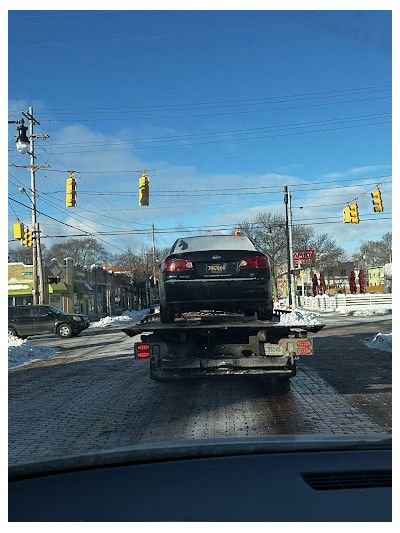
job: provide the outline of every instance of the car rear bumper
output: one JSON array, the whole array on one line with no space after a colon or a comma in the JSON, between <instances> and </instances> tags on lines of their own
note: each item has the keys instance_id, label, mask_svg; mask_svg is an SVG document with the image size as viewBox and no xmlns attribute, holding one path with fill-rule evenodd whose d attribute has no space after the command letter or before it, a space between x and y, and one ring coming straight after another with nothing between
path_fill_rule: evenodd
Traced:
<instances>
[{"instance_id":1,"label":"car rear bumper","mask_svg":"<svg viewBox=\"0 0 400 533\"><path fill-rule=\"evenodd\" d=\"M254 308L259 305L272 303L272 293L270 287L270 280L253 278L245 279L222 278L213 280L207 279L190 280L168 279L164 281L164 290L166 303L171 304L180 311L191 310L209 309L215 307L222 310L241 309L249 309Z\"/></svg>"}]
</instances>

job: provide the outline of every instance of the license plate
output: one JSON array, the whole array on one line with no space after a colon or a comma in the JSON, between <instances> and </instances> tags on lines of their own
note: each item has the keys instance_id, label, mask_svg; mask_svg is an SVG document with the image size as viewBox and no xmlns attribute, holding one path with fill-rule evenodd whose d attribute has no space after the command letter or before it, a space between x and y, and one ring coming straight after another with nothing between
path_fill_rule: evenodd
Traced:
<instances>
[{"instance_id":1,"label":"license plate","mask_svg":"<svg viewBox=\"0 0 400 533\"><path fill-rule=\"evenodd\" d=\"M222 274L226 272L227 267L227 263L222 263L224 264L218 264L206 265L206 274Z\"/></svg>"},{"instance_id":2,"label":"license plate","mask_svg":"<svg viewBox=\"0 0 400 533\"><path fill-rule=\"evenodd\" d=\"M264 351L265 355L273 355L271 356L278 355L283 355L283 347L281 346L272 344L264 343Z\"/></svg>"}]
</instances>

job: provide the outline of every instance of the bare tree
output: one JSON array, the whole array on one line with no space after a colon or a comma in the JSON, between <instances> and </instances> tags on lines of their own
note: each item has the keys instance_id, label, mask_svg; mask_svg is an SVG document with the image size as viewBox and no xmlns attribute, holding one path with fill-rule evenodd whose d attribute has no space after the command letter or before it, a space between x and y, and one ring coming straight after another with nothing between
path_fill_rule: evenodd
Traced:
<instances>
[{"instance_id":1,"label":"bare tree","mask_svg":"<svg viewBox=\"0 0 400 533\"><path fill-rule=\"evenodd\" d=\"M287 273L288 266L287 261L287 246L286 219L282 216L263 212L259 212L252 221L245 221L239 222L236 226L243 234L248 236L253 239L260 249L270 257L274 286L276 291L277 285L277 280ZM312 226L307 226L296 224L292 227L293 243L293 248L296 250L315 249L315 261L308 267L317 270L323 270L330 266L343 258L345 253L343 249L337 245L336 241L326 233L318 234Z\"/></svg>"},{"instance_id":2,"label":"bare tree","mask_svg":"<svg viewBox=\"0 0 400 533\"><path fill-rule=\"evenodd\" d=\"M382 236L381 240L375 241L370 240L363 243L361 246L359 251L354 252L353 256L353 260L358 261L359 267L363 269L376 266L382 266L391 261L392 255L392 233L388 232Z\"/></svg>"},{"instance_id":3,"label":"bare tree","mask_svg":"<svg viewBox=\"0 0 400 533\"><path fill-rule=\"evenodd\" d=\"M49 260L55 257L61 262L67 257L72 257L75 263L82 265L89 265L101 261L107 261L108 255L103 246L94 238L88 237L89 238L77 239L69 239L54 245L46 252L46 260Z\"/></svg>"},{"instance_id":4,"label":"bare tree","mask_svg":"<svg viewBox=\"0 0 400 533\"><path fill-rule=\"evenodd\" d=\"M19 246L18 248L10 248L8 251L8 262L12 263L15 262L21 262L27 265L32 265L33 263L32 251L32 247ZM46 253L46 247L41 243L41 249L43 257Z\"/></svg>"}]
</instances>

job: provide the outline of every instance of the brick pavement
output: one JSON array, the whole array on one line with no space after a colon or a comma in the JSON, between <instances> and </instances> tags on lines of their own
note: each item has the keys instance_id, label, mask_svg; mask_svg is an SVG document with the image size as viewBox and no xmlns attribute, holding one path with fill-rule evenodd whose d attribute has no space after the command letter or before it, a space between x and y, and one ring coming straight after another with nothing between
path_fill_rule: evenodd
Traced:
<instances>
[{"instance_id":1,"label":"brick pavement","mask_svg":"<svg viewBox=\"0 0 400 533\"><path fill-rule=\"evenodd\" d=\"M166 440L296 433L355 434L377 433L390 428L372 416L354 398L332 386L332 376L340 380L336 373L326 376L325 358L332 364L328 345L320 354L302 361L297 375L288 387L280 388L263 378L247 376L217 377L183 382L159 383L151 381L148 374L148 361L135 360L131 357L133 340L118 332L109 332L105 335L82 338L73 345L63 344L64 350L51 358L9 370L9 462L13 464L97 450L103 450L145 442ZM381 393L378 387L370 398L376 403ZM349 336L350 346L358 346L359 340ZM328 331L325 342L332 344L332 331ZM322 376L314 361L321 361Z\"/></svg>"}]
</instances>

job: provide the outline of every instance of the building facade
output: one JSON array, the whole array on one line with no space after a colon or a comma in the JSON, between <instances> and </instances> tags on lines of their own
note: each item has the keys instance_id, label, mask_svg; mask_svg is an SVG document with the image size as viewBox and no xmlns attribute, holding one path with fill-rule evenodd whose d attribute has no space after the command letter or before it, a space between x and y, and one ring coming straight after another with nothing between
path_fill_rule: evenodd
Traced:
<instances>
[{"instance_id":1,"label":"building facade","mask_svg":"<svg viewBox=\"0 0 400 533\"><path fill-rule=\"evenodd\" d=\"M44 266L44 278L45 282L44 297L44 302L69 313L80 313L88 315L92 320L109 315L117 315L126 310L137 309L134 285L128 275L122 272L115 272L99 265L85 266L74 264L72 258L66 258L63 265L55 258ZM8 305L23 305L32 304L33 272L33 266L21 263L8 263ZM59 278L57 283L48 283L49 276Z\"/></svg>"}]
</instances>

